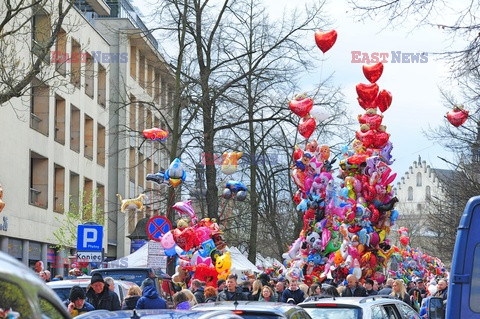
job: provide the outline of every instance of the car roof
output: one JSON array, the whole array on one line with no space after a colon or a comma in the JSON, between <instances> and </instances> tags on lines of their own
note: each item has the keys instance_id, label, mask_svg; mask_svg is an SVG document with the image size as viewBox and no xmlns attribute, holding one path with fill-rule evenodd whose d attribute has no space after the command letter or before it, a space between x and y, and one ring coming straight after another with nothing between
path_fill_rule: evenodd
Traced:
<instances>
[{"instance_id":1,"label":"car roof","mask_svg":"<svg viewBox=\"0 0 480 319\"><path fill-rule=\"evenodd\" d=\"M196 318L201 319L241 319L241 317L227 311L215 311L209 312L194 310L155 309L143 309L141 310L122 310L116 311L100 310L92 311L76 317L79 319L98 319L102 318L123 319L132 318L134 313L140 318L151 319L161 319L165 318L174 319L185 319L190 318L192 319Z\"/></svg>"},{"instance_id":2,"label":"car roof","mask_svg":"<svg viewBox=\"0 0 480 319\"><path fill-rule=\"evenodd\" d=\"M193 307L193 309L206 310L239 310L261 312L272 312L282 314L287 312L293 308L298 308L298 306L291 304L276 302L252 301L215 301L217 302L205 303L199 304Z\"/></svg>"},{"instance_id":3,"label":"car roof","mask_svg":"<svg viewBox=\"0 0 480 319\"><path fill-rule=\"evenodd\" d=\"M147 267L132 267L122 268L118 267L120 268L100 268L93 270L92 270L91 274L98 272L100 273L119 272L117 273L133 272L146 271L150 273L151 272L157 276L163 279L171 279L171 277L160 269L155 269Z\"/></svg>"},{"instance_id":4,"label":"car roof","mask_svg":"<svg viewBox=\"0 0 480 319\"><path fill-rule=\"evenodd\" d=\"M303 302L298 305L304 307L309 305L322 304L334 304L359 306L360 307L363 305L391 303L394 302L394 303L403 302L389 295L372 295L374 296L360 297L333 297L317 296L313 296L308 298Z\"/></svg>"}]
</instances>

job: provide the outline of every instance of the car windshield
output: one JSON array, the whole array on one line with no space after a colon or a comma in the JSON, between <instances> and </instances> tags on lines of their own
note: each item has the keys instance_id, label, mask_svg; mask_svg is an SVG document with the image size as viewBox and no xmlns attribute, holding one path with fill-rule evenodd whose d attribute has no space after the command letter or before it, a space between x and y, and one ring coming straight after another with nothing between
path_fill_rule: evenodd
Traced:
<instances>
[{"instance_id":1,"label":"car windshield","mask_svg":"<svg viewBox=\"0 0 480 319\"><path fill-rule=\"evenodd\" d=\"M71 291L71 287L66 287L62 288L53 288L54 292L58 295L61 300L64 301L69 299L70 291Z\"/></svg>"},{"instance_id":2,"label":"car windshield","mask_svg":"<svg viewBox=\"0 0 480 319\"><path fill-rule=\"evenodd\" d=\"M324 307L320 308L304 308L312 318L321 319L334 319L338 318L347 319L357 319L361 318L360 309L356 308L335 308Z\"/></svg>"},{"instance_id":3,"label":"car windshield","mask_svg":"<svg viewBox=\"0 0 480 319\"><path fill-rule=\"evenodd\" d=\"M146 271L137 271L129 270L124 272L120 271L100 271L102 270L98 271L101 273L103 277L109 276L116 280L120 280L129 281L133 282L139 286L141 286L142 283L148 274Z\"/></svg>"}]
</instances>

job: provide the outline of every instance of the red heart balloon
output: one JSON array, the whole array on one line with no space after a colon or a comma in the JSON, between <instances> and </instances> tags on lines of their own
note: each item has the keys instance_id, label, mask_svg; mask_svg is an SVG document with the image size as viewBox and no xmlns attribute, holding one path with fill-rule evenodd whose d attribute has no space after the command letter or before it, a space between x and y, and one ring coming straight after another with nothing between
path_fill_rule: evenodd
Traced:
<instances>
[{"instance_id":1,"label":"red heart balloon","mask_svg":"<svg viewBox=\"0 0 480 319\"><path fill-rule=\"evenodd\" d=\"M319 30L315 32L315 41L320 50L324 53L325 53L335 44L337 37L337 32L334 30L330 30L332 31L324 32Z\"/></svg>"},{"instance_id":2,"label":"red heart balloon","mask_svg":"<svg viewBox=\"0 0 480 319\"><path fill-rule=\"evenodd\" d=\"M387 143L389 139L389 134L385 132L381 131L377 131L376 136L374 143L375 148L383 148Z\"/></svg>"},{"instance_id":3,"label":"red heart balloon","mask_svg":"<svg viewBox=\"0 0 480 319\"><path fill-rule=\"evenodd\" d=\"M382 113L386 111L390 106L392 102L392 96L390 92L385 90L381 90L378 95L375 101L375 103L379 108Z\"/></svg>"},{"instance_id":4,"label":"red heart balloon","mask_svg":"<svg viewBox=\"0 0 480 319\"><path fill-rule=\"evenodd\" d=\"M469 111L467 110L462 110L455 108L455 109L448 112L447 114L447 118L450 123L456 127L458 127L465 123L468 117Z\"/></svg>"},{"instance_id":5,"label":"red heart balloon","mask_svg":"<svg viewBox=\"0 0 480 319\"><path fill-rule=\"evenodd\" d=\"M364 147L369 148L373 146L375 139L375 132L371 130L369 130L365 132L359 131L356 132L356 138L362 143Z\"/></svg>"},{"instance_id":6,"label":"red heart balloon","mask_svg":"<svg viewBox=\"0 0 480 319\"><path fill-rule=\"evenodd\" d=\"M293 153L293 161L295 162L303 157L304 152L303 151L298 145L295 145L295 149Z\"/></svg>"},{"instance_id":7,"label":"red heart balloon","mask_svg":"<svg viewBox=\"0 0 480 319\"><path fill-rule=\"evenodd\" d=\"M373 65L364 65L362 66L363 72L365 76L371 83L375 83L381 76L383 72L383 64L380 62Z\"/></svg>"},{"instance_id":8,"label":"red heart balloon","mask_svg":"<svg viewBox=\"0 0 480 319\"><path fill-rule=\"evenodd\" d=\"M313 99L309 98L303 98L299 99L289 100L289 107L292 112L297 115L301 117L304 117L309 113L313 106Z\"/></svg>"},{"instance_id":9,"label":"red heart balloon","mask_svg":"<svg viewBox=\"0 0 480 319\"><path fill-rule=\"evenodd\" d=\"M362 115L360 115L358 116L358 120L360 124L367 124L369 125L371 130L377 130L381 124L384 116L376 114L370 114L366 113Z\"/></svg>"},{"instance_id":10,"label":"red heart balloon","mask_svg":"<svg viewBox=\"0 0 480 319\"><path fill-rule=\"evenodd\" d=\"M302 118L298 127L298 131L301 135L307 139L310 137L315 129L316 125L316 122L314 118L307 118L309 119Z\"/></svg>"},{"instance_id":11,"label":"red heart balloon","mask_svg":"<svg viewBox=\"0 0 480 319\"><path fill-rule=\"evenodd\" d=\"M363 101L368 103L374 101L378 94L378 92L379 88L377 84L373 83L374 84L367 84L359 83L361 84L357 84L356 89L358 95Z\"/></svg>"},{"instance_id":12,"label":"red heart balloon","mask_svg":"<svg viewBox=\"0 0 480 319\"><path fill-rule=\"evenodd\" d=\"M362 108L366 110L369 109L376 109L376 104L373 102L367 102L363 101L360 97L357 97L357 100L359 104Z\"/></svg>"},{"instance_id":13,"label":"red heart balloon","mask_svg":"<svg viewBox=\"0 0 480 319\"><path fill-rule=\"evenodd\" d=\"M190 227L184 228L186 229L181 230L177 228L172 231L174 239L178 246L184 250L185 251L189 251L192 247L193 249L195 238L195 234L192 228Z\"/></svg>"}]
</instances>

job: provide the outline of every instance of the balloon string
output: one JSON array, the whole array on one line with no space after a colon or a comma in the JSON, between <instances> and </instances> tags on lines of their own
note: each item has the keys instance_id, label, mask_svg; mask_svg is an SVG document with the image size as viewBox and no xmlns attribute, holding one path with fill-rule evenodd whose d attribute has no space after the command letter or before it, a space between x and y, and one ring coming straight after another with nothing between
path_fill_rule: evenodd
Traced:
<instances>
[{"instance_id":1,"label":"balloon string","mask_svg":"<svg viewBox=\"0 0 480 319\"><path fill-rule=\"evenodd\" d=\"M225 198L222 202L222 206L220 212L219 218L219 222L220 222L223 216L224 211L225 207Z\"/></svg>"},{"instance_id":2,"label":"balloon string","mask_svg":"<svg viewBox=\"0 0 480 319\"><path fill-rule=\"evenodd\" d=\"M233 201L230 201L228 210L227 211L226 216L224 222L224 231L226 228L228 217L231 211L233 203Z\"/></svg>"},{"instance_id":3,"label":"balloon string","mask_svg":"<svg viewBox=\"0 0 480 319\"><path fill-rule=\"evenodd\" d=\"M313 96L315 98L319 93L321 89L322 84L323 70L324 63L324 59L322 59L321 62L320 68L319 81L319 85L317 89L317 90Z\"/></svg>"}]
</instances>

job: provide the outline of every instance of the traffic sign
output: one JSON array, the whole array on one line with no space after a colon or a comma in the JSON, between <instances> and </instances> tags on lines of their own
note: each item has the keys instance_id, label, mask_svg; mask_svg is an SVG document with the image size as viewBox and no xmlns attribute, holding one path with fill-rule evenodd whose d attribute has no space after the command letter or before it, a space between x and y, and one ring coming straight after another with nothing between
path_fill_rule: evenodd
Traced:
<instances>
[{"instance_id":1,"label":"traffic sign","mask_svg":"<svg viewBox=\"0 0 480 319\"><path fill-rule=\"evenodd\" d=\"M95 252L102 251L103 233L103 226L99 225L90 225L84 224L82 225L78 225L77 242L77 251L82 251Z\"/></svg>"},{"instance_id":2,"label":"traffic sign","mask_svg":"<svg viewBox=\"0 0 480 319\"><path fill-rule=\"evenodd\" d=\"M151 218L150 218L146 226L146 232L148 236L148 238L156 241L160 241L160 238L166 233L172 229L172 226L170 221L166 217L162 216L155 216Z\"/></svg>"},{"instance_id":3,"label":"traffic sign","mask_svg":"<svg viewBox=\"0 0 480 319\"><path fill-rule=\"evenodd\" d=\"M102 251L98 252L97 251L93 252L94 251L89 252L81 251L77 251L76 257L79 262L102 262L103 260L103 255Z\"/></svg>"}]
</instances>

